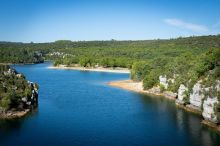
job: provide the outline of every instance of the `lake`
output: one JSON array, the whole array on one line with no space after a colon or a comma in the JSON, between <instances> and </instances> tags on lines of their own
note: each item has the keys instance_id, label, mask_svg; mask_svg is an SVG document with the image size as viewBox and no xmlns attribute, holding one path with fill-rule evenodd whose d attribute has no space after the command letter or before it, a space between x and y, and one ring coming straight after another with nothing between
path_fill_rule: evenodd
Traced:
<instances>
[{"instance_id":1,"label":"lake","mask_svg":"<svg viewBox=\"0 0 220 146\"><path fill-rule=\"evenodd\" d=\"M17 145L22 146L62 145L66 146L71 145L86 145L91 146L95 145L112 146L116 145L120 146L125 145L141 145L156 146L160 145L177 146L205 146L220 145L220 134L202 125L200 116L190 113L176 107L174 102L160 97L154 97L140 94L106 85L110 81L128 79L130 75L126 74L95 72L86 72L70 70L63 70L47 69L51 65L50 61L45 63L33 65L14 65L17 70L25 75L28 80L38 83L40 87L39 94L39 104L38 109L24 118L12 120L0 120L0 146L8 145L13 146Z\"/></svg>"}]
</instances>

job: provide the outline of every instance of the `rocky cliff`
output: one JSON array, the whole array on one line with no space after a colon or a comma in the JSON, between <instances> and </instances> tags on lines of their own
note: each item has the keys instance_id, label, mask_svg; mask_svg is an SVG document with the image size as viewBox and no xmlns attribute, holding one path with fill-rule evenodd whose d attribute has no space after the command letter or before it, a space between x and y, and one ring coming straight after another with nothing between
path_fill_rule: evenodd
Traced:
<instances>
[{"instance_id":1,"label":"rocky cliff","mask_svg":"<svg viewBox=\"0 0 220 146\"><path fill-rule=\"evenodd\" d=\"M177 94L176 104L180 106L189 111L195 112L201 114L203 118L208 122L205 123L210 123L218 125L220 124L220 82L216 76L220 76L218 72L215 72L215 74L210 74L215 70L212 70L205 78L198 80L189 90L189 85L190 81L185 84L187 85L181 84L180 85L178 89ZM161 85L165 88L163 92L167 92L168 89L169 91L169 86L168 82L171 81L174 83L174 79L167 79L166 75L161 75L159 78L160 87ZM211 77L215 76L215 78ZM219 125L218 128L216 129L219 129Z\"/></svg>"},{"instance_id":2,"label":"rocky cliff","mask_svg":"<svg viewBox=\"0 0 220 146\"><path fill-rule=\"evenodd\" d=\"M181 84L178 90L178 95L176 101L177 103L182 104L186 104L187 100L186 102L187 95L186 94L188 91L188 89L185 85Z\"/></svg>"},{"instance_id":3,"label":"rocky cliff","mask_svg":"<svg viewBox=\"0 0 220 146\"><path fill-rule=\"evenodd\" d=\"M192 92L190 94L189 101L191 108L198 109L196 110L201 110L202 104L204 97L203 89L201 84L200 82L202 81L197 82L194 86L193 85Z\"/></svg>"},{"instance_id":4,"label":"rocky cliff","mask_svg":"<svg viewBox=\"0 0 220 146\"><path fill-rule=\"evenodd\" d=\"M182 84L180 86L178 92L178 97L176 101L177 104L185 105L188 109L189 108L193 110L196 110L202 114L203 118L209 122L213 123L218 124L220 123L220 100L219 96L220 86L220 82L218 79L213 86L209 87L205 87L202 83L202 81L199 81L194 85L190 94L189 97L185 94L183 93L188 91L188 88ZM189 102L187 102L186 98L189 98Z\"/></svg>"},{"instance_id":5,"label":"rocky cliff","mask_svg":"<svg viewBox=\"0 0 220 146\"><path fill-rule=\"evenodd\" d=\"M204 100L203 106L203 110L202 115L204 118L204 119L214 123L219 123L220 121L218 120L217 113L215 106L220 103L219 102L219 101L217 97L211 98L212 97L208 97L208 98Z\"/></svg>"}]
</instances>

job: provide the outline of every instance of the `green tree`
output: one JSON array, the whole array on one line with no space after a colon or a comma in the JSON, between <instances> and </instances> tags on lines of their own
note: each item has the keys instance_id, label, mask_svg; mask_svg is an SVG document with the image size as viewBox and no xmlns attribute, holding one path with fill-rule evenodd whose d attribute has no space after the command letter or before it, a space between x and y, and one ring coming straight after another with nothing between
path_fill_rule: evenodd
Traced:
<instances>
[{"instance_id":1,"label":"green tree","mask_svg":"<svg viewBox=\"0 0 220 146\"><path fill-rule=\"evenodd\" d=\"M1 99L0 104L0 106L6 110L8 110L10 107L11 102L10 95L6 95L8 96L5 96Z\"/></svg>"}]
</instances>

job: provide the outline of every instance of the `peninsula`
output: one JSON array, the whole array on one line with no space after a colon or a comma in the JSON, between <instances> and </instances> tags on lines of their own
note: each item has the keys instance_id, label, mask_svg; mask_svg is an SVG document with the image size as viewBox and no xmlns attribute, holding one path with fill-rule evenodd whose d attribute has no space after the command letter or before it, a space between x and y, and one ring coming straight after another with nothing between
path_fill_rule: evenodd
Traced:
<instances>
[{"instance_id":1,"label":"peninsula","mask_svg":"<svg viewBox=\"0 0 220 146\"><path fill-rule=\"evenodd\" d=\"M7 65L0 65L0 78L1 82L0 87L0 118L7 119L15 118L24 116L31 111L31 109L37 107L38 101L38 85L29 81L26 80L24 75L19 73L14 69Z\"/></svg>"}]
</instances>

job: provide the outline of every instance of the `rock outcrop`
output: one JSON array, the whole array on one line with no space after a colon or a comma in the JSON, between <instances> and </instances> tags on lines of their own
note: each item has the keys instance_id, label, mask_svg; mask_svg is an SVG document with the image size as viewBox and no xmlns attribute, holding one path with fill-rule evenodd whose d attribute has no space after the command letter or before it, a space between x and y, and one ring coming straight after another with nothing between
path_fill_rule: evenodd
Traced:
<instances>
[{"instance_id":1,"label":"rock outcrop","mask_svg":"<svg viewBox=\"0 0 220 146\"><path fill-rule=\"evenodd\" d=\"M38 91L37 84L32 82L28 81L28 83L31 88L31 97L25 97L21 98L22 102L26 105L28 106L37 105L38 101Z\"/></svg>"},{"instance_id":2,"label":"rock outcrop","mask_svg":"<svg viewBox=\"0 0 220 146\"><path fill-rule=\"evenodd\" d=\"M163 85L165 89L167 89L169 85L169 82L174 83L175 80L172 78L170 78L168 79L166 75L160 75L159 78L160 85ZM175 79L176 75L174 75L174 77Z\"/></svg>"},{"instance_id":3,"label":"rock outcrop","mask_svg":"<svg viewBox=\"0 0 220 146\"><path fill-rule=\"evenodd\" d=\"M168 87L168 83L166 75L164 76L160 75L162 76L159 76L159 80L161 85L163 85L166 90Z\"/></svg>"},{"instance_id":4,"label":"rock outcrop","mask_svg":"<svg viewBox=\"0 0 220 146\"><path fill-rule=\"evenodd\" d=\"M218 80L217 80L215 85L213 85L210 87L205 87L202 83L202 81L199 81L194 85L190 94L189 97L185 94L186 90L188 93L188 88L182 84L180 86L178 90L178 97L176 101L177 106L178 105L182 105L179 107L182 107L187 110L190 111L202 114L202 115L205 120L203 123L208 123L212 125L214 124L218 125L220 122L220 117L217 117L220 115L220 111L219 107L220 102L219 95L218 96L220 89L220 81ZM189 102L187 106L186 104L187 104L184 99L185 98L189 98ZM216 129L220 129L220 127L216 125Z\"/></svg>"},{"instance_id":5,"label":"rock outcrop","mask_svg":"<svg viewBox=\"0 0 220 146\"><path fill-rule=\"evenodd\" d=\"M0 86L0 118L12 118L24 116L26 114L32 109L37 106L38 102L38 85L35 83L26 80L23 74L19 74L16 70L8 66L3 65L1 66L0 67L0 79L1 77Z\"/></svg>"},{"instance_id":6,"label":"rock outcrop","mask_svg":"<svg viewBox=\"0 0 220 146\"><path fill-rule=\"evenodd\" d=\"M203 106L203 110L202 115L203 116L205 120L212 121L210 122L216 123L220 122L220 121L218 121L216 113L218 111L215 111L215 105L219 103L218 98L216 97L212 98L208 97L208 98L204 100Z\"/></svg>"},{"instance_id":7,"label":"rock outcrop","mask_svg":"<svg viewBox=\"0 0 220 146\"><path fill-rule=\"evenodd\" d=\"M220 81L218 80L217 79L215 86L209 87L204 89L203 91L207 93L212 92L217 92L217 95L216 95L212 93L212 94L207 96L204 101L203 104L203 110L202 114L205 120L215 123L220 123L220 116L218 119L218 112L220 115L220 109L216 108L218 107L216 106L220 104L220 99L217 97L220 91ZM212 97L213 96L215 97Z\"/></svg>"},{"instance_id":8,"label":"rock outcrop","mask_svg":"<svg viewBox=\"0 0 220 146\"><path fill-rule=\"evenodd\" d=\"M202 101L204 98L205 97L202 91L203 91L203 89L201 84L200 82L202 81L197 82L193 87L192 92L192 94L191 92L189 97L190 107L200 110L201 110L202 105Z\"/></svg>"},{"instance_id":9,"label":"rock outcrop","mask_svg":"<svg viewBox=\"0 0 220 146\"><path fill-rule=\"evenodd\" d=\"M188 92L188 89L185 85L181 84L178 90L178 94L177 98L176 103L181 104L186 104L184 99L187 98L186 95L187 97L186 92Z\"/></svg>"}]
</instances>

